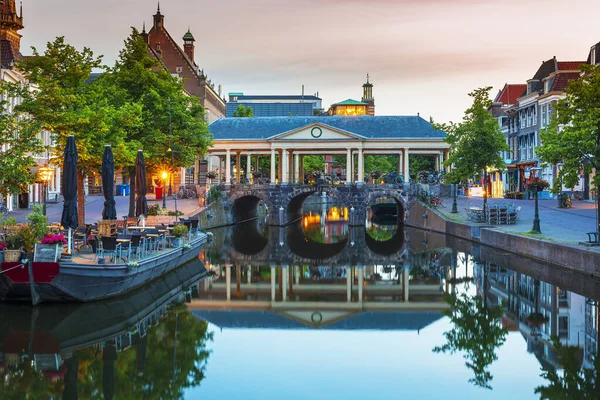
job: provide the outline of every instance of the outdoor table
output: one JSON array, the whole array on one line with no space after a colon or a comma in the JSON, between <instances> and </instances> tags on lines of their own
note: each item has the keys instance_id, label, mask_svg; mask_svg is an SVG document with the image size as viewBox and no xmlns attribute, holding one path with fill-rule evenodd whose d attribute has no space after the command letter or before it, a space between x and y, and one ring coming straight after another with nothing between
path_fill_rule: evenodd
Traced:
<instances>
[{"instance_id":1,"label":"outdoor table","mask_svg":"<svg viewBox=\"0 0 600 400\"><path fill-rule=\"evenodd\" d=\"M485 220L484 210L482 208L476 207L470 207L469 209L477 222L480 222Z\"/></svg>"},{"instance_id":2,"label":"outdoor table","mask_svg":"<svg viewBox=\"0 0 600 400\"><path fill-rule=\"evenodd\" d=\"M117 243L120 244L121 244L122 249L124 245L127 244L127 259L125 260L121 255L121 259L124 261L127 261L130 259L131 243L131 239L127 238L117 238Z\"/></svg>"},{"instance_id":3,"label":"outdoor table","mask_svg":"<svg viewBox=\"0 0 600 400\"><path fill-rule=\"evenodd\" d=\"M140 226L130 226L126 228L129 230L137 230L141 231L149 229L157 229L153 226L144 226L146 227Z\"/></svg>"}]
</instances>

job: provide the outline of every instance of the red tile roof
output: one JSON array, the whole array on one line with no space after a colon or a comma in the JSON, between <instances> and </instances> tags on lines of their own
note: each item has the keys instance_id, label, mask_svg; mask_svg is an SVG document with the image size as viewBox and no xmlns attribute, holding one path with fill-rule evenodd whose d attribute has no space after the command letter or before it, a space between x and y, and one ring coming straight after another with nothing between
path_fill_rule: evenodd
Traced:
<instances>
[{"instance_id":1,"label":"red tile roof","mask_svg":"<svg viewBox=\"0 0 600 400\"><path fill-rule=\"evenodd\" d=\"M518 99L523 93L526 89L527 85L525 84L505 84L504 88L500 92L496 98L494 102L499 102L505 105L509 105L516 104Z\"/></svg>"},{"instance_id":2,"label":"red tile roof","mask_svg":"<svg viewBox=\"0 0 600 400\"><path fill-rule=\"evenodd\" d=\"M558 66L558 71L575 71L580 69L580 65L586 63L586 61L559 61L557 62Z\"/></svg>"},{"instance_id":3,"label":"red tile roof","mask_svg":"<svg viewBox=\"0 0 600 400\"><path fill-rule=\"evenodd\" d=\"M559 72L554 79L550 91L565 91L570 81L579 79L581 75L577 72Z\"/></svg>"}]
</instances>

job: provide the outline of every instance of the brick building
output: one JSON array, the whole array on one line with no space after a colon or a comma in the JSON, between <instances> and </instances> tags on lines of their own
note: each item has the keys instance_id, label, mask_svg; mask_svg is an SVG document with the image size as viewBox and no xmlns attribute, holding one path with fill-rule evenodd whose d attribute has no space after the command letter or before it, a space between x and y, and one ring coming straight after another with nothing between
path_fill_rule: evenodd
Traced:
<instances>
[{"instance_id":1,"label":"brick building","mask_svg":"<svg viewBox=\"0 0 600 400\"><path fill-rule=\"evenodd\" d=\"M190 30L183 36L183 49L174 39L164 26L164 14L161 14L159 5L156 13L153 17L153 27L146 33L144 28L142 33L146 39L151 54L159 59L171 73L183 79L185 89L189 94L198 98L205 109L208 123L212 122L226 115L226 102L221 96L220 85L216 91L214 85L204 72L195 62L195 40Z\"/></svg>"}]
</instances>

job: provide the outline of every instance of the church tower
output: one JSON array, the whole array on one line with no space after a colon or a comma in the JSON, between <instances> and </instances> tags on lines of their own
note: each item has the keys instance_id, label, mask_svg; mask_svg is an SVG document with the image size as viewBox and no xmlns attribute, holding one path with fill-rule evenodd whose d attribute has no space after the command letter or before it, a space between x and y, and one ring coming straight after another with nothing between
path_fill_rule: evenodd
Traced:
<instances>
[{"instance_id":1,"label":"church tower","mask_svg":"<svg viewBox=\"0 0 600 400\"><path fill-rule=\"evenodd\" d=\"M194 49L195 47L194 42L195 40L191 32L189 26L186 34L184 34L183 38L182 38L184 42L184 51L190 60L190 61L194 62Z\"/></svg>"},{"instance_id":2,"label":"church tower","mask_svg":"<svg viewBox=\"0 0 600 400\"><path fill-rule=\"evenodd\" d=\"M365 84L363 84L363 96L361 100L363 103L367 103L367 107L366 114L372 116L376 115L375 114L375 107L374 100L372 92L373 84L369 82L369 76L367 73L367 80Z\"/></svg>"},{"instance_id":3,"label":"church tower","mask_svg":"<svg viewBox=\"0 0 600 400\"><path fill-rule=\"evenodd\" d=\"M0 31L1 57L2 55L1 63L4 68L9 67L16 59L20 59L20 43L22 35L17 32L24 28L23 21L22 3L20 7L20 15L17 14L15 0L5 0L0 3L1 6L0 11L2 13L0 21Z\"/></svg>"}]
</instances>

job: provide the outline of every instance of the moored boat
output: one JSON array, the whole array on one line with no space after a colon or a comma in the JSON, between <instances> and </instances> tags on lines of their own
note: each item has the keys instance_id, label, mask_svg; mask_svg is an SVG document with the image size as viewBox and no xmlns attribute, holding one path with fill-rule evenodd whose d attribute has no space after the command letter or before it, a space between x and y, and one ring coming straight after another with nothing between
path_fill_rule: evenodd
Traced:
<instances>
[{"instance_id":1,"label":"moored boat","mask_svg":"<svg viewBox=\"0 0 600 400\"><path fill-rule=\"evenodd\" d=\"M102 264L96 263L86 264L73 261L43 262L33 262L28 266L20 262L3 262L0 266L0 301L24 301L36 305L43 302L86 302L104 300L122 296L166 274L198 256L200 248L207 240L207 234L199 232L191 236L184 246L166 249L141 259L127 262L111 264Z\"/></svg>"}]
</instances>

